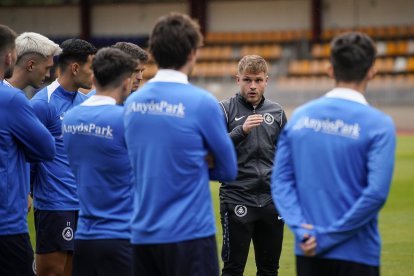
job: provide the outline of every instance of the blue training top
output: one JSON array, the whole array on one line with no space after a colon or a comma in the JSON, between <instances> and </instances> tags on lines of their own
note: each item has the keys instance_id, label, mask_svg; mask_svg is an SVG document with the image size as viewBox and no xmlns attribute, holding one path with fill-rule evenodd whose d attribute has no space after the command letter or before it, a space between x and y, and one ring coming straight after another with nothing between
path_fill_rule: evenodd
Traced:
<instances>
[{"instance_id":1,"label":"blue training top","mask_svg":"<svg viewBox=\"0 0 414 276\"><path fill-rule=\"evenodd\" d=\"M125 102L125 135L129 154L135 176L134 193L134 212L132 218L132 244L171 243L207 237L215 234L215 221L209 185L209 179L226 181L233 180L237 173L236 157L232 142L228 136L219 104L211 94L188 83L186 75L174 70L159 70L156 77L142 87L138 93L133 93ZM209 170L206 158L209 152L214 158L214 168Z\"/></svg>"},{"instance_id":2,"label":"blue training top","mask_svg":"<svg viewBox=\"0 0 414 276\"><path fill-rule=\"evenodd\" d=\"M96 89L94 89L92 90L85 95L89 98L93 96L94 95L96 95Z\"/></svg>"},{"instance_id":3,"label":"blue training top","mask_svg":"<svg viewBox=\"0 0 414 276\"><path fill-rule=\"evenodd\" d=\"M272 194L278 209L296 237L296 255L304 255L298 246L305 232L315 236L317 244L317 257L350 261L375 266L380 264L380 240L377 223L377 216L388 195L393 172L395 148L395 128L391 118L367 104L364 97L356 91L337 87L326 95L297 109L280 136L272 181ZM305 230L300 226L304 223L315 225L313 231Z\"/></svg>"},{"instance_id":4,"label":"blue training top","mask_svg":"<svg viewBox=\"0 0 414 276\"><path fill-rule=\"evenodd\" d=\"M56 81L39 91L31 100L31 104L37 116L55 138L56 152L56 156L54 160L39 163L32 166L32 171L34 194L34 207L40 210L77 210L79 209L75 178L70 168L63 142L62 131L62 121L67 111L83 102L87 97L81 93L67 91Z\"/></svg>"},{"instance_id":5,"label":"blue training top","mask_svg":"<svg viewBox=\"0 0 414 276\"><path fill-rule=\"evenodd\" d=\"M0 195L0 235L10 235L28 233L27 214L29 187L29 169L26 161L40 161L45 159L50 160L54 158L55 152L54 140L48 131L37 118L29 104L28 100L22 91L0 84Z\"/></svg>"},{"instance_id":6,"label":"blue training top","mask_svg":"<svg viewBox=\"0 0 414 276\"><path fill-rule=\"evenodd\" d=\"M128 155L124 137L123 114L123 107L115 105L115 100L110 97L95 95L71 110L66 114L62 124L64 142L71 167L76 177L80 208L78 224L75 239L130 239L130 222L133 207L132 196L132 170Z\"/></svg>"}]
</instances>

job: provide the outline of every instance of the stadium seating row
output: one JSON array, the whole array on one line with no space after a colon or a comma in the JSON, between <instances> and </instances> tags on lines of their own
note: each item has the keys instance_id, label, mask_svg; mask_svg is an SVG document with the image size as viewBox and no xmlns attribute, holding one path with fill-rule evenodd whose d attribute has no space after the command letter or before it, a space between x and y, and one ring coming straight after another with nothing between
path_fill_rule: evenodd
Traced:
<instances>
[{"instance_id":1,"label":"stadium seating row","mask_svg":"<svg viewBox=\"0 0 414 276\"><path fill-rule=\"evenodd\" d=\"M268 60L274 60L280 58L282 54L282 46L273 44L269 44L267 45L249 45L240 47L224 46L207 46L200 49L198 56L198 60L202 61L204 60L215 61L238 60L245 55L255 53L263 57Z\"/></svg>"},{"instance_id":2,"label":"stadium seating row","mask_svg":"<svg viewBox=\"0 0 414 276\"><path fill-rule=\"evenodd\" d=\"M399 57L384 57L376 59L376 66L378 73L382 74L403 73L410 73L414 72L414 57L397 56ZM326 69L329 63L329 59L316 59L312 60L294 60L289 63L288 70L289 75L320 75L326 73Z\"/></svg>"},{"instance_id":3,"label":"stadium seating row","mask_svg":"<svg viewBox=\"0 0 414 276\"><path fill-rule=\"evenodd\" d=\"M329 42L313 44L310 49L302 46L311 44L311 36L309 31L275 31L271 32L251 32L235 33L231 32L211 33L206 34L206 45L200 49L197 63L191 75L196 78L232 78L236 73L238 60L243 56L249 54L257 54L263 56L276 71L271 71L271 75L275 76L282 83L286 82L285 78L290 79L293 85L298 84L304 81L296 77L306 77L306 82L309 83L309 78L316 77L319 82L323 83L326 75L326 69L329 63L330 46ZM390 80L400 81L406 78L412 79L412 73L414 73L414 26L389 26L385 27L366 27L357 29L370 35L376 39L379 59L375 62L379 75L389 75ZM327 39L346 30L347 29L331 29L323 31L323 37ZM150 78L156 73L156 66L151 63L147 67L145 78ZM282 44L284 42L303 40L300 44ZM413 82L403 82L413 85ZM331 82L327 78L325 82Z\"/></svg>"},{"instance_id":4,"label":"stadium seating row","mask_svg":"<svg viewBox=\"0 0 414 276\"><path fill-rule=\"evenodd\" d=\"M250 31L246 32L210 32L206 34L206 44L210 45L217 44L256 44L273 42L271 43L286 43L303 40L310 40L312 36L311 30L288 30L284 31L258 31L254 32ZM414 38L414 25L401 25L399 26L376 26L360 27L352 29L348 28L336 28L326 29L322 31L321 38L322 40L327 41L331 40L335 35L347 31L356 30L367 33L367 34L376 39Z\"/></svg>"},{"instance_id":5,"label":"stadium seating row","mask_svg":"<svg viewBox=\"0 0 414 276\"><path fill-rule=\"evenodd\" d=\"M334 87L334 81L326 76L315 76L299 77L293 76L295 77L281 77L276 79L276 86L278 91L304 91L302 92L311 91L326 91ZM401 90L411 90L414 86L414 74L408 74L406 75L379 75L375 76L373 80L369 84L369 89L380 89Z\"/></svg>"},{"instance_id":6,"label":"stadium seating row","mask_svg":"<svg viewBox=\"0 0 414 276\"><path fill-rule=\"evenodd\" d=\"M414 55L414 39L407 39L405 40L399 40L381 41L377 41L376 44L379 57L380 56L387 56L410 55ZM330 43L322 43L320 44L314 44L311 49L311 54L313 58L324 58L329 57L330 51Z\"/></svg>"},{"instance_id":7,"label":"stadium seating row","mask_svg":"<svg viewBox=\"0 0 414 276\"><path fill-rule=\"evenodd\" d=\"M237 61L221 61L207 62L199 61L196 65L191 75L193 77L216 78L229 78L237 74ZM316 59L314 60L292 60L289 64L287 77L302 76L322 76L326 75L326 70L329 64L329 59ZM376 67L379 74L407 75L408 74L414 73L414 57L400 57L393 58L391 57L383 58L378 58L376 62ZM155 74L157 69L155 64L149 63L145 72L145 78L151 78Z\"/></svg>"}]
</instances>

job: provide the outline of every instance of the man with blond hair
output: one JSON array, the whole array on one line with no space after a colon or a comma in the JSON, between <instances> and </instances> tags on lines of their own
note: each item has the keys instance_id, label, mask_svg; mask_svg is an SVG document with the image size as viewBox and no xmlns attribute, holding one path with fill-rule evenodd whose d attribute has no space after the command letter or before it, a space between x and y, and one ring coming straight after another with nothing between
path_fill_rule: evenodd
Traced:
<instances>
[{"instance_id":1,"label":"man with blond hair","mask_svg":"<svg viewBox=\"0 0 414 276\"><path fill-rule=\"evenodd\" d=\"M32 32L24 32L17 37L15 42L16 44L17 59L13 74L13 76L6 81L5 84L22 90L29 86L31 86L36 89L41 87L45 79L50 77L50 69L54 66L53 57L61 52L59 45L46 37L40 34Z\"/></svg>"},{"instance_id":2,"label":"man with blond hair","mask_svg":"<svg viewBox=\"0 0 414 276\"><path fill-rule=\"evenodd\" d=\"M223 238L222 257L224 264L222 275L243 275L251 241L253 241L257 270L257 275L277 275L282 245L284 223L276 210L271 196L270 181L277 140L280 133L286 122L286 117L282 108L279 104L265 98L264 94L268 79L268 67L266 62L262 57L255 55L247 55L241 59L238 65L237 83L239 87L239 93L221 103L224 112L227 129L237 152L238 166L238 175L236 181L223 182L220 188L220 209L223 232Z\"/></svg>"},{"instance_id":3,"label":"man with blond hair","mask_svg":"<svg viewBox=\"0 0 414 276\"><path fill-rule=\"evenodd\" d=\"M32 268L33 260L33 250L30 242L27 219L27 195L29 191L29 172L27 162L31 162L54 159L55 153L54 139L37 118L30 106L29 102L21 90L3 85L3 77L11 77L16 59L15 41L16 33L6 25L0 25L0 124L1 128L0 135L0 246L0 275L23 275L28 276L35 275Z\"/></svg>"}]
</instances>

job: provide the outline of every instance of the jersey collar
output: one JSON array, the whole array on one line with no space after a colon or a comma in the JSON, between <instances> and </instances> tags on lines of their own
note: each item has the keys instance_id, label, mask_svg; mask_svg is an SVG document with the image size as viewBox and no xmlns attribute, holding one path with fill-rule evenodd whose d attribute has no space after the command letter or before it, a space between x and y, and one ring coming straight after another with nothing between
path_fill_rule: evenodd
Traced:
<instances>
[{"instance_id":1,"label":"jersey collar","mask_svg":"<svg viewBox=\"0 0 414 276\"><path fill-rule=\"evenodd\" d=\"M108 96L98 95L92 95L91 97L86 100L82 103L81 102L81 106L93 106L110 105L116 105L116 100L113 98Z\"/></svg>"},{"instance_id":2,"label":"jersey collar","mask_svg":"<svg viewBox=\"0 0 414 276\"><path fill-rule=\"evenodd\" d=\"M365 105L369 105L362 93L359 92L355 90L347 88L334 88L326 94L325 95L326 97L343 99L360 103Z\"/></svg>"},{"instance_id":3,"label":"jersey collar","mask_svg":"<svg viewBox=\"0 0 414 276\"><path fill-rule=\"evenodd\" d=\"M3 79L2 84L9 87L14 88L14 86L9 83L6 79Z\"/></svg>"},{"instance_id":4,"label":"jersey collar","mask_svg":"<svg viewBox=\"0 0 414 276\"><path fill-rule=\"evenodd\" d=\"M179 83L188 84L188 76L185 74L179 71L170 69L159 69L154 77L147 82L172 82Z\"/></svg>"}]
</instances>

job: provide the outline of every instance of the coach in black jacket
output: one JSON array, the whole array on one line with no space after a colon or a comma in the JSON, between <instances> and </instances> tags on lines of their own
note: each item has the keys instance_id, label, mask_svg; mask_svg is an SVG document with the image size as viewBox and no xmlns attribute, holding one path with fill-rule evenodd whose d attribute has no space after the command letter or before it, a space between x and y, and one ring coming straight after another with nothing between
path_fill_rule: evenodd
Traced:
<instances>
[{"instance_id":1,"label":"coach in black jacket","mask_svg":"<svg viewBox=\"0 0 414 276\"><path fill-rule=\"evenodd\" d=\"M263 94L268 80L267 72L268 68L266 62L262 57L255 55L250 55L242 58L238 65L237 83L241 91L234 96L220 103L224 111L229 133L237 152L238 164L238 175L236 181L222 183L220 189L220 205L221 221L223 229L223 242L222 257L224 264L222 275L243 275L251 240L253 240L257 270L257 275L278 275L279 259L281 251L283 236L283 222L276 210L271 197L270 184L271 173L278 137L286 121L285 113L280 105L264 98Z\"/></svg>"}]
</instances>

